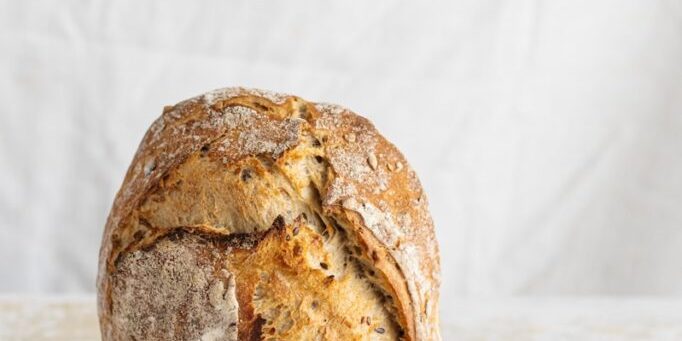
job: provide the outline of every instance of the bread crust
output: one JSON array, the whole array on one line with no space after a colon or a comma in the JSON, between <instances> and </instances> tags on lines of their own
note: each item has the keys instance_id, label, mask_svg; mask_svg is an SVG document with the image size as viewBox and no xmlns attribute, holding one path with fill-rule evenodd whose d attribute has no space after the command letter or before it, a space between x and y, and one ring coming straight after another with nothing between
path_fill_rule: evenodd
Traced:
<instances>
[{"instance_id":1,"label":"bread crust","mask_svg":"<svg viewBox=\"0 0 682 341\"><path fill-rule=\"evenodd\" d=\"M308 102L298 97L245 88L227 88L213 91L166 108L144 136L115 200L104 231L97 279L100 322L103 339L117 339L112 314L113 278L121 257L154 244L171 229L183 227L218 236L240 233L254 234L270 229L275 217L286 211L282 219L289 225L302 214L317 215L321 226L334 225L346 235L346 240L360 248L358 259L377 273L375 282L391 299L396 320L407 340L438 340L439 252L425 194L416 175L397 148L380 135L369 121L340 106ZM293 196L308 204L300 207L286 202ZM227 201L206 194L226 190Z\"/></svg>"}]
</instances>

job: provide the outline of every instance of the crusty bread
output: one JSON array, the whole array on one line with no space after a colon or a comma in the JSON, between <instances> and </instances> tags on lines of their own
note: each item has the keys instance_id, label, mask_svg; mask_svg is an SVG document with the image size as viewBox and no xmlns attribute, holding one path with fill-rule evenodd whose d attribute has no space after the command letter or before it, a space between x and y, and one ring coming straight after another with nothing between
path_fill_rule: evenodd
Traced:
<instances>
[{"instance_id":1,"label":"crusty bread","mask_svg":"<svg viewBox=\"0 0 682 341\"><path fill-rule=\"evenodd\" d=\"M214 91L164 109L163 115L155 121L143 139L114 202L103 237L98 278L98 304L103 340L439 340L438 321L439 255L425 196L417 177L399 151L376 131L370 122L339 106L306 102L298 97L242 88L229 88Z\"/></svg>"}]
</instances>

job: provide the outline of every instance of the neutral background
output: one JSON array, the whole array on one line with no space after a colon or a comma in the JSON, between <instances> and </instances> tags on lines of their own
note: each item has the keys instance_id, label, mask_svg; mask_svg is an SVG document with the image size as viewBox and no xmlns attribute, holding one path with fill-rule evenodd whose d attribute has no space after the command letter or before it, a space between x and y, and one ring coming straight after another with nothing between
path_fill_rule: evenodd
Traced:
<instances>
[{"instance_id":1,"label":"neutral background","mask_svg":"<svg viewBox=\"0 0 682 341\"><path fill-rule=\"evenodd\" d=\"M456 311L448 302L456 298L537 295L682 295L682 1L568 1L302 1L0 1L0 293L93 293L100 236L113 198L142 135L164 106L218 87L241 85L293 93L312 100L341 103L370 118L404 153L418 173L429 196L442 252L442 313Z\"/></svg>"}]
</instances>

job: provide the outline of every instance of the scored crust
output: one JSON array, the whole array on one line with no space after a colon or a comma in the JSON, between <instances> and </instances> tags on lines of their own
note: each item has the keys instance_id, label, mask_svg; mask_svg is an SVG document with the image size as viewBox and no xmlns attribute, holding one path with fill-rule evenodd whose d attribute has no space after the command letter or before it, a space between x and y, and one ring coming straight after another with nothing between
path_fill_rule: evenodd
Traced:
<instances>
[{"instance_id":1,"label":"scored crust","mask_svg":"<svg viewBox=\"0 0 682 341\"><path fill-rule=\"evenodd\" d=\"M255 275L280 271L282 284L311 293L307 282L322 275L338 280L338 287L362 297L380 297L381 308L366 306L387 319L380 327L375 317L368 330L374 339L439 340L438 323L439 255L426 199L416 175L397 148L383 138L369 121L340 106L307 102L298 97L242 88L220 89L164 109L163 115L154 122L143 139L114 202L103 236L98 277L98 303L103 339L121 339L134 334L151 339L164 336L124 325L139 323L141 316L154 321L153 325L174 324L176 336L204 335L205 340L267 338L262 329L276 324L277 299L269 303L268 311L257 312L254 290L278 291L264 284L278 282ZM313 233L320 241L323 250L311 253L295 267L302 278L288 276L272 254L289 252L283 233L295 228ZM176 306L189 312L159 320L159 306L146 301L141 309L126 306L152 296L135 296L147 286L155 286L159 297L173 295L174 289L208 293L188 296ZM354 324L367 322L363 315L360 321L347 322L354 311L349 306L343 313L317 310L297 319L334 313L336 318L326 324L341 327L328 329L326 338L367 339ZM280 337L301 337L306 325L272 327ZM342 306L341 298L321 296L319 307ZM280 301L301 305L303 298L293 303L283 290ZM216 241L241 236L239 245ZM357 277L369 287L356 283L345 277ZM221 292L220 299L211 301L211 292ZM191 275L179 270L194 264ZM351 261L353 271L340 266ZM325 265L323 269L312 267L311 262ZM167 272L148 271L161 267ZM179 281L176 285L164 282Z\"/></svg>"}]
</instances>

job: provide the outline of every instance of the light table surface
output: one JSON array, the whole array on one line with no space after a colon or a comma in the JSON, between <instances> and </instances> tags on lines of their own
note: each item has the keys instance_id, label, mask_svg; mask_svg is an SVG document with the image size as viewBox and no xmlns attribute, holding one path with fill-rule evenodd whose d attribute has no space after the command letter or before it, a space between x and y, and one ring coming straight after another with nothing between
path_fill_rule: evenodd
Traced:
<instances>
[{"instance_id":1,"label":"light table surface","mask_svg":"<svg viewBox=\"0 0 682 341\"><path fill-rule=\"evenodd\" d=\"M470 299L441 303L450 305L456 313L450 316L441 316L443 341L458 340L652 340L682 340L682 299L643 298L515 298L514 299L482 300ZM99 334L95 300L95 296L48 296L34 297L0 296L0 340L99 340Z\"/></svg>"}]
</instances>

